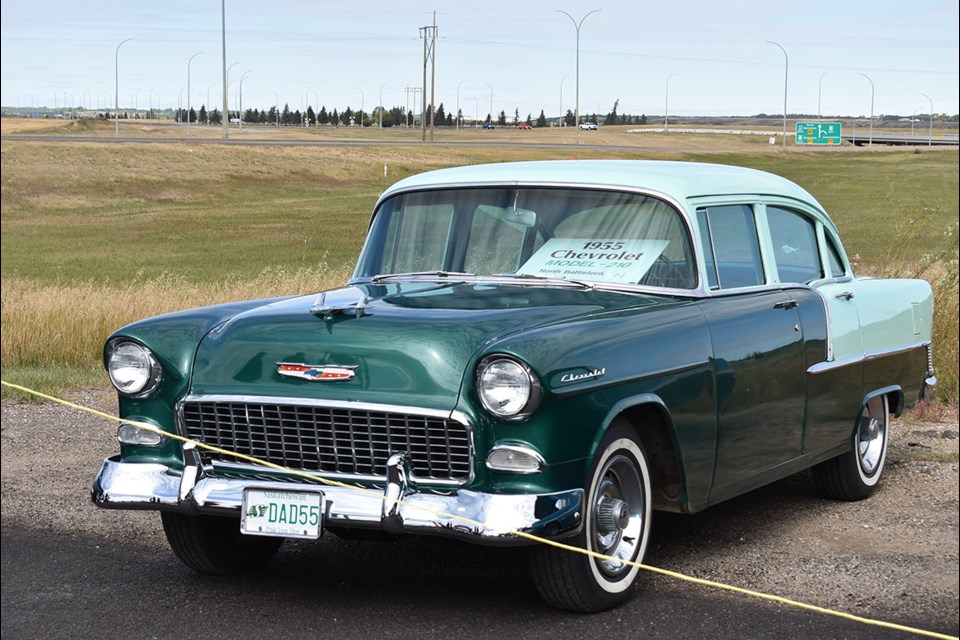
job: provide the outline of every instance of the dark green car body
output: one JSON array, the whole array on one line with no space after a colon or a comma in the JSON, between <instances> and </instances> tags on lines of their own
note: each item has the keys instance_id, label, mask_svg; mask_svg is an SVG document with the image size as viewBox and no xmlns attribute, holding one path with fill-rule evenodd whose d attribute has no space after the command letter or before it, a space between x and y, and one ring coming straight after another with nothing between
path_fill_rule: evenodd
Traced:
<instances>
[{"instance_id":1,"label":"dark green car body","mask_svg":"<svg viewBox=\"0 0 960 640\"><path fill-rule=\"evenodd\" d=\"M930 295L925 283L860 281L852 273L831 221L811 196L780 178L740 169L671 163L572 163L502 165L446 171L413 178L383 194L375 216L399 197L452 190L529 187L641 193L676 212L688 239L690 271L684 286L631 286L496 274L476 275L438 271L382 276L370 261L386 252L375 221L356 276L347 287L320 295L244 302L180 312L141 321L117 331L108 344L130 341L152 353L162 374L148 393L120 394L121 417L281 465L385 493L384 502L355 506L342 488L326 488L329 510L324 526L332 530L362 528L449 535L491 544L527 543L515 530L567 540L584 533L584 510L592 509L589 477L613 427L627 425L645 455L652 508L692 513L800 470L856 452L859 425L872 398L882 398L889 414L914 404L935 383L930 366ZM167 437L148 445L122 438L120 455L105 461L92 495L99 506L240 517L239 491L248 486L310 483L218 453L195 450ZM503 357L528 368L537 400L528 414L497 416L484 406L478 387L484 361ZM756 225L756 283L726 287L743 262L722 267L723 217L735 205ZM816 277L804 282L789 281L795 247L780 257L776 225L794 223L779 211L785 209L809 226ZM488 526L467 525L385 504L397 496L488 523L503 509L526 513ZM281 374L284 362L307 367L320 363L348 369L350 377L326 382ZM415 436L403 435L405 463L392 458L391 437L421 420L440 420L421 450ZM495 448L516 449L537 467L513 470L488 460ZM556 228L538 218L511 228L548 237ZM454 460L433 461L448 446L457 450ZM303 430L331 429L330 443ZM866 303L885 298L892 289L899 292L882 308ZM260 425L262 436L234 432ZM607 605L565 606L591 611Z\"/></svg>"}]
</instances>

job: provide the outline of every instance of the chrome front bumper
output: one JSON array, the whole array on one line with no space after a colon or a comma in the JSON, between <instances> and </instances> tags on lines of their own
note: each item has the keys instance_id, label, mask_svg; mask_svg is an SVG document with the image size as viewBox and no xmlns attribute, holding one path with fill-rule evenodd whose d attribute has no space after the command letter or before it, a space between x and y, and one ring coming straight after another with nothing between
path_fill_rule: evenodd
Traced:
<instances>
[{"instance_id":1,"label":"chrome front bumper","mask_svg":"<svg viewBox=\"0 0 960 640\"><path fill-rule=\"evenodd\" d=\"M459 489L440 494L419 491L409 483L409 468L404 454L394 454L388 461L388 472L383 493L322 484L310 485L325 494L325 527L380 529L390 533L417 533L460 538L475 543L501 545L526 544L526 540L510 532L519 531L553 539L576 535L582 524L583 489L547 494L500 495ZM188 445L184 451L187 464L182 472L160 464L121 462L117 456L105 460L93 484L92 499L98 507L118 509L163 510L185 513L240 517L244 487L289 490L292 483L205 476L197 454Z\"/></svg>"}]
</instances>

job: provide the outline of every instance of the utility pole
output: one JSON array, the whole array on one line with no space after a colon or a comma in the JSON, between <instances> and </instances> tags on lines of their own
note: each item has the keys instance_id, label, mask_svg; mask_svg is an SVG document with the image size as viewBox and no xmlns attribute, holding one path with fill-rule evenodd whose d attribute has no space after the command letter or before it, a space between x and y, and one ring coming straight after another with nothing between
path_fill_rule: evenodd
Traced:
<instances>
[{"instance_id":1,"label":"utility pole","mask_svg":"<svg viewBox=\"0 0 960 640\"><path fill-rule=\"evenodd\" d=\"M437 29L435 11L433 17L433 25L422 27L419 30L424 41L423 79L422 102L422 114L426 114L427 74L428 62L431 68L430 109L430 142L434 140L435 84L435 62ZM426 141L426 120L422 115L421 120L421 141Z\"/></svg>"}]
</instances>

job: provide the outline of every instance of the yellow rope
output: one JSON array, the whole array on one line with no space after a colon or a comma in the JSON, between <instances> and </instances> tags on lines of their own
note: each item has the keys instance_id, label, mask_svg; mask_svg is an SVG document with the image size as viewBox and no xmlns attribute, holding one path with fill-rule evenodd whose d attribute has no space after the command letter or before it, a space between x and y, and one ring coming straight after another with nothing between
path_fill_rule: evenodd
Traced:
<instances>
[{"instance_id":1,"label":"yellow rope","mask_svg":"<svg viewBox=\"0 0 960 640\"><path fill-rule=\"evenodd\" d=\"M506 533L538 543L604 560L617 562L691 583L728 591L772 602L870 625L943 640L960 640L958 637L868 618L813 605L783 597L698 578L636 562L627 561L516 530L508 530ZM314 482L340 487L367 494L380 500L410 507L445 518L455 519L480 528L485 528L485 523L461 516L385 497L383 493L316 476L242 454L223 449L165 431L153 425L124 419L25 387L4 381L0 382L4 386L118 423L127 423L177 441L194 444L196 447L273 469Z\"/></svg>"}]
</instances>

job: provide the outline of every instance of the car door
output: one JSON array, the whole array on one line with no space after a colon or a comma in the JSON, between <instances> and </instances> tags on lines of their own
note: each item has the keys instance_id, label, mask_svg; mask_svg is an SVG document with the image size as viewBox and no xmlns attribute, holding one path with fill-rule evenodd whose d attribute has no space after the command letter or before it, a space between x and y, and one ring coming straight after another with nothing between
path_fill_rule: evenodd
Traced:
<instances>
[{"instance_id":1,"label":"car door","mask_svg":"<svg viewBox=\"0 0 960 640\"><path fill-rule=\"evenodd\" d=\"M800 454L803 433L806 359L797 299L792 293L768 284L761 255L756 216L753 207L745 204L698 208L697 215L702 249L707 269L707 282L713 294L701 303L712 341L716 390L717 428L717 451L710 501L720 500L748 489L754 477Z\"/></svg>"}]
</instances>

